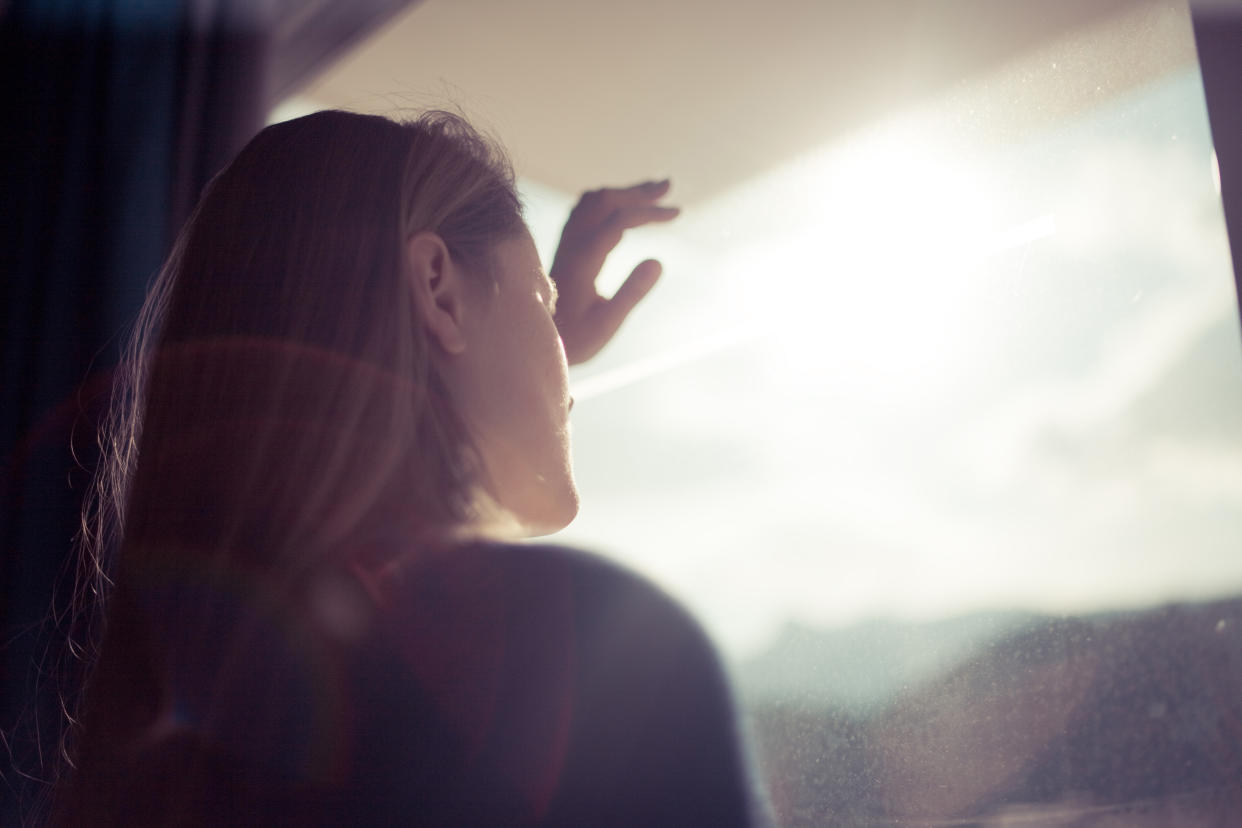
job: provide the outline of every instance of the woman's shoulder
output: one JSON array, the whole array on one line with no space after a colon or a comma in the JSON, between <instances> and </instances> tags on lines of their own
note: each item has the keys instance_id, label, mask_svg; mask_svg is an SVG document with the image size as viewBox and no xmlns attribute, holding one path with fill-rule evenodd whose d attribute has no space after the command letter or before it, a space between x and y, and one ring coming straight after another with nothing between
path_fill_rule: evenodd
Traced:
<instances>
[{"instance_id":1,"label":"woman's shoulder","mask_svg":"<svg viewBox=\"0 0 1242 828\"><path fill-rule=\"evenodd\" d=\"M735 710L721 663L703 629L678 602L644 577L601 556L563 545L473 542L406 559L389 568L382 589L384 634L422 692L462 744L464 755L484 756L498 778L510 780L537 819L554 824L581 824L611 813L619 824L746 824L748 809L747 764L738 739Z\"/></svg>"},{"instance_id":2,"label":"woman's shoulder","mask_svg":"<svg viewBox=\"0 0 1242 828\"><path fill-rule=\"evenodd\" d=\"M662 592L650 580L617 562L597 553L566 545L535 541L508 541L480 537L430 544L414 543L387 558L387 563L383 568L384 576L404 579L453 570L483 572L506 572L510 576L526 571L532 578L567 575L618 588Z\"/></svg>"},{"instance_id":3,"label":"woman's shoulder","mask_svg":"<svg viewBox=\"0 0 1242 828\"><path fill-rule=\"evenodd\" d=\"M714 676L721 673L715 651L701 626L681 604L648 578L602 556L576 548L552 544L475 540L403 554L371 578L369 586L378 608L379 634L425 660L447 650L470 654L470 662L522 652L536 662L572 650L576 670L613 670L621 665L638 674L670 659L678 662L683 675L697 670Z\"/></svg>"},{"instance_id":4,"label":"woman's shoulder","mask_svg":"<svg viewBox=\"0 0 1242 828\"><path fill-rule=\"evenodd\" d=\"M698 628L692 616L674 599L647 577L601 555L578 548L550 543L512 542L479 539L414 551L395 557L373 580L386 603L399 601L409 607L409 599L435 600L437 595L456 598L478 596L555 599L565 594L588 600L586 606L598 606L598 602L637 602L671 622Z\"/></svg>"}]
</instances>

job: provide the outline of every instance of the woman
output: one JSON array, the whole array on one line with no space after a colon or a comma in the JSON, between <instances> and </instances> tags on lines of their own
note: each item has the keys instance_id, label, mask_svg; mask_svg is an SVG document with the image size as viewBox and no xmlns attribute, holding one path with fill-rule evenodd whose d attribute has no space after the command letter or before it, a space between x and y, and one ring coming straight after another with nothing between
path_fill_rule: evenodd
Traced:
<instances>
[{"instance_id":1,"label":"woman","mask_svg":"<svg viewBox=\"0 0 1242 828\"><path fill-rule=\"evenodd\" d=\"M85 693L73 772L59 789L54 818L62 824L367 824L730 825L750 822L752 804L728 695L716 657L698 627L669 599L629 573L577 551L504 542L513 532L544 533L567 525L578 509L568 450L567 363L596 353L659 276L658 263L644 262L612 301L598 297L593 279L625 229L676 215L661 204L667 181L587 194L572 213L548 279L526 230L508 162L459 118L436 112L409 123L339 112L324 112L266 128L209 186L147 300L111 429L110 464L98 483L92 548L105 549L111 513L120 542L116 561L95 571L113 580L97 662Z\"/></svg>"}]
</instances>

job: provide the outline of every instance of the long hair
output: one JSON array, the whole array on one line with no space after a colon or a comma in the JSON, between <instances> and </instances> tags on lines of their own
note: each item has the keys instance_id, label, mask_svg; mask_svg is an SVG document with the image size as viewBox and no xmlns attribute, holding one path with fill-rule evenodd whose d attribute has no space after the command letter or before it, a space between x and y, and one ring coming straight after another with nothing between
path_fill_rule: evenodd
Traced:
<instances>
[{"instance_id":1,"label":"long hair","mask_svg":"<svg viewBox=\"0 0 1242 828\"><path fill-rule=\"evenodd\" d=\"M219 590L263 591L267 605L280 604L324 561L390 533L412 536L451 532L476 520L479 465L416 312L416 295L405 269L405 241L414 233L433 230L480 281L488 278L491 246L524 227L511 168L503 153L456 115L436 111L407 122L329 110L265 128L209 185L148 295L121 369L102 445L105 456L83 516L81 595L100 624L88 624L80 641L85 659L99 662L87 687L79 738L66 751L88 764L150 727L168 693L160 663L174 647L158 628L146 603L150 594L176 593L178 606L157 622L190 637L217 624ZM239 624L231 647L245 647L244 624Z\"/></svg>"}]
</instances>

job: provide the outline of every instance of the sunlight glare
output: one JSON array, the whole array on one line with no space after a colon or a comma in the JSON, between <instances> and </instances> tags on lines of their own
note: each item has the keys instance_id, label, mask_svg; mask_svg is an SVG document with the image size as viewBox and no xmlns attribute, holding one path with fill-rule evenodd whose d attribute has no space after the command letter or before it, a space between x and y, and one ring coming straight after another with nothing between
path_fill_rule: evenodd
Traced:
<instances>
[{"instance_id":1,"label":"sunlight glare","mask_svg":"<svg viewBox=\"0 0 1242 828\"><path fill-rule=\"evenodd\" d=\"M777 300L784 305L774 315L781 329L779 360L794 382L811 376L848 394L877 402L923 399L944 391L964 362L958 358L971 339L969 295L980 274L979 267L1007 230L996 225L998 199L970 164L929 139L927 130L912 122L892 125L839 148L833 146L801 160L774 178L767 203L783 203L790 221L781 237L768 240L763 254L773 275L789 286Z\"/></svg>"}]
</instances>

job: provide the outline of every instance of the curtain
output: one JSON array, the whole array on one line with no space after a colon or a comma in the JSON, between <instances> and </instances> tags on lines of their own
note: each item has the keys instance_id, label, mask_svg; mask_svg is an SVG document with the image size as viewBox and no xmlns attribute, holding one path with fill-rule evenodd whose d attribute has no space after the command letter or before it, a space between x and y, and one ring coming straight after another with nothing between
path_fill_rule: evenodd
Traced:
<instances>
[{"instance_id":1,"label":"curtain","mask_svg":"<svg viewBox=\"0 0 1242 828\"><path fill-rule=\"evenodd\" d=\"M54 619L68 608L80 501L96 460L95 431L129 320L140 306L145 289L206 179L263 123L263 33L248 26L226 3L152 3L135 0L98 0L94 2L30 2L8 6L0 23L0 82L5 88L6 115L0 128L0 189L4 193L0 228L0 272L3 278L3 405L0 425L0 541L4 547L0 583L0 714L8 751L0 823L16 824L21 805L42 787L35 780L51 769L62 720L54 689L73 661L62 658L63 628Z\"/></svg>"},{"instance_id":2,"label":"curtain","mask_svg":"<svg viewBox=\"0 0 1242 828\"><path fill-rule=\"evenodd\" d=\"M63 719L54 690L56 673L73 667L63 656L63 620L73 579L73 539L78 527L81 499L97 459L96 426L106 405L112 370L147 286L206 182L261 127L270 106L404 6L409 0L361 0L350 4L309 0L0 0L0 84L5 109L0 129L0 420L0 824L18 824L24 804L41 792Z\"/></svg>"}]
</instances>

